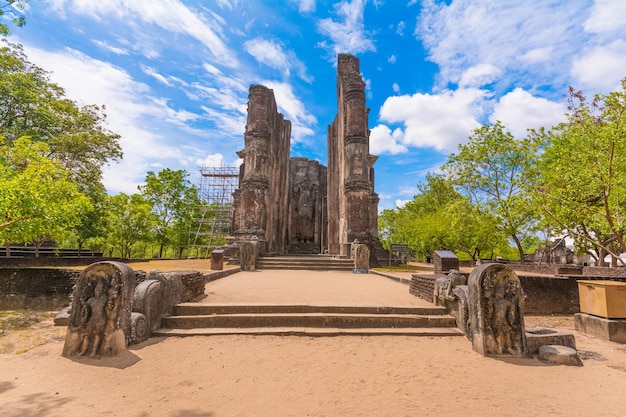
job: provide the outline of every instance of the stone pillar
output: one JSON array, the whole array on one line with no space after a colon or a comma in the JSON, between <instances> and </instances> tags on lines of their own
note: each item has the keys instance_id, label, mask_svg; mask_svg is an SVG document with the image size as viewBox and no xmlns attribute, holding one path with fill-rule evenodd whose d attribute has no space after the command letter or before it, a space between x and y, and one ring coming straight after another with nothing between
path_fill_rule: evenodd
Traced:
<instances>
[{"instance_id":1,"label":"stone pillar","mask_svg":"<svg viewBox=\"0 0 626 417\"><path fill-rule=\"evenodd\" d=\"M234 234L239 242L247 242L256 236L260 241L260 252L269 252L285 253L287 235L288 175L291 123L278 113L274 95L272 90L260 85L252 85L249 92L248 115L244 137L245 147L238 155L244 159L239 188L234 194L235 208L233 224Z\"/></svg>"}]
</instances>

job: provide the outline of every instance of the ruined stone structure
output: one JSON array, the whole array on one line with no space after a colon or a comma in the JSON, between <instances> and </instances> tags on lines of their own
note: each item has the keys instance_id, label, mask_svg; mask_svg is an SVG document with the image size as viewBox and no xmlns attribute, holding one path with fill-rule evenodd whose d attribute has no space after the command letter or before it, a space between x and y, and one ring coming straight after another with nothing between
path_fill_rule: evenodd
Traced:
<instances>
[{"instance_id":1,"label":"ruined stone structure","mask_svg":"<svg viewBox=\"0 0 626 417\"><path fill-rule=\"evenodd\" d=\"M135 288L135 275L131 268L123 263L106 261L93 264L88 267L82 272L74 289L70 317L62 355L67 357L88 355L89 357L108 356L115 356L126 349L130 341L132 299Z\"/></svg>"},{"instance_id":2,"label":"ruined stone structure","mask_svg":"<svg viewBox=\"0 0 626 417\"><path fill-rule=\"evenodd\" d=\"M504 265L492 263L479 266L472 271L468 278L468 303L470 320L471 338L474 350L482 355L523 357L526 353L526 343L523 310L525 296L518 278L514 272Z\"/></svg>"},{"instance_id":3,"label":"ruined stone structure","mask_svg":"<svg viewBox=\"0 0 626 417\"><path fill-rule=\"evenodd\" d=\"M378 238L378 196L374 191L374 164L377 158L369 154L368 109L365 104L364 83L360 74L359 61L355 56L340 54L338 64L338 113L328 130L328 169L318 162L302 158L289 158L291 124L278 111L273 91L263 86L252 85L249 92L248 115L244 138L245 148L237 154L244 160L240 173L240 187L234 194L234 212L232 229L239 246L255 237L259 239L259 252L279 254L296 253L326 253L339 256L350 257L350 244L356 239L370 248L372 265L377 265L376 259L387 259L388 255L383 249Z\"/></svg>"}]
</instances>

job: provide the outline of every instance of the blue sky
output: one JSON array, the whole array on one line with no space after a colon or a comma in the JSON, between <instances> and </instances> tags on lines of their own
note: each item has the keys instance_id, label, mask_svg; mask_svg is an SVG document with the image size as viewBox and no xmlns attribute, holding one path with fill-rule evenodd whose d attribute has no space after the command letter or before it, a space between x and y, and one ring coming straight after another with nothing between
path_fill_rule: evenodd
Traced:
<instances>
[{"instance_id":1,"label":"blue sky","mask_svg":"<svg viewBox=\"0 0 626 417\"><path fill-rule=\"evenodd\" d=\"M368 99L371 153L381 156L376 164L376 186L382 210L413 197L426 172L436 172L445 159L482 124L500 120L515 136L524 137L527 128L549 127L563 120L566 109L565 94L570 84L590 96L615 90L626 73L626 3L622 0L571 1L529 0L503 1L498 0L422 1L413 0L327 1L303 0L187 0L32 0L25 11L27 26L13 31L8 40L22 43L30 60L53 74L51 79L65 88L67 95L79 103L105 105L110 129L122 135L123 160L106 168L104 180L110 193L135 192L149 170L186 169L195 181L198 166L228 166L237 164L236 151L242 149L248 89L251 84L262 84L274 90L279 109L292 123L292 156L304 156L326 162L326 131L336 112L336 54L349 53L359 56Z\"/></svg>"}]
</instances>

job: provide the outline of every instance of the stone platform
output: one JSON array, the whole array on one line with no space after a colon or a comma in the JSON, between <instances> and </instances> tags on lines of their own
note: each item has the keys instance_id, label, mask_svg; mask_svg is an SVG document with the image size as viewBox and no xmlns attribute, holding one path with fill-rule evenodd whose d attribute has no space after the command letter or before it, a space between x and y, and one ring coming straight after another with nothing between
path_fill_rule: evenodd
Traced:
<instances>
[{"instance_id":1,"label":"stone platform","mask_svg":"<svg viewBox=\"0 0 626 417\"><path fill-rule=\"evenodd\" d=\"M584 313L576 313L574 316L575 321L574 322L576 330L588 335L596 336L613 342L622 343L626 343L626 319L609 319Z\"/></svg>"},{"instance_id":2,"label":"stone platform","mask_svg":"<svg viewBox=\"0 0 626 417\"><path fill-rule=\"evenodd\" d=\"M328 336L349 335L461 336L462 332L456 328L455 321L444 309L410 295L407 286L378 275L335 271L279 270L259 270L252 272L242 272L207 284L205 288L206 297L199 302L181 304L175 307L172 316L164 319L162 328L154 335L169 336L235 334Z\"/></svg>"}]
</instances>

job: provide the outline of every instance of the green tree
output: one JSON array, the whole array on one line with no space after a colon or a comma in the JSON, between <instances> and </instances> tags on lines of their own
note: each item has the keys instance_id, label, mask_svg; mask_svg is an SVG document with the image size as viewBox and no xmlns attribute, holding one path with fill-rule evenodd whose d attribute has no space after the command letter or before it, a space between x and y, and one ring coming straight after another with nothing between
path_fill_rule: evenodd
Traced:
<instances>
[{"instance_id":1,"label":"green tree","mask_svg":"<svg viewBox=\"0 0 626 417\"><path fill-rule=\"evenodd\" d=\"M175 243L180 243L180 233L189 233L189 224L193 216L194 208L198 206L199 202L197 189L187 180L188 174L185 170L173 170L166 168L156 174L151 171L147 173L145 185L139 187L144 198L151 204L153 212L156 216L155 237L159 245L159 256L162 258L165 246Z\"/></svg>"},{"instance_id":2,"label":"green tree","mask_svg":"<svg viewBox=\"0 0 626 417\"><path fill-rule=\"evenodd\" d=\"M507 241L502 234L494 230L494 219L476 209L468 198L463 196L455 190L452 182L440 175L428 174L425 183L418 184L419 193L403 207L384 211L380 217L381 238L386 245L393 241L407 243L413 254L421 257L436 250L445 249L464 253L474 261L486 252L492 258L496 248Z\"/></svg>"},{"instance_id":3,"label":"green tree","mask_svg":"<svg viewBox=\"0 0 626 417\"><path fill-rule=\"evenodd\" d=\"M517 140L498 122L494 125L485 125L475 130L468 143L460 145L458 154L451 154L443 168L444 171L463 194L469 198L474 206L482 213L495 219L494 232L503 232L515 243L521 260L524 259L524 240L534 232L537 226L537 211L533 208L530 190L535 179L537 159L542 142L533 137Z\"/></svg>"},{"instance_id":4,"label":"green tree","mask_svg":"<svg viewBox=\"0 0 626 417\"><path fill-rule=\"evenodd\" d=\"M9 34L9 28L6 23L2 22L3 16L8 16L12 22L14 24L18 27L24 26L25 22L25 18L19 11L23 10L29 0L6 0L0 3L0 35L5 36Z\"/></svg>"},{"instance_id":5,"label":"green tree","mask_svg":"<svg viewBox=\"0 0 626 417\"><path fill-rule=\"evenodd\" d=\"M90 209L89 200L80 191L76 184L69 179L70 173L59 161L50 158L48 146L44 143L34 143L25 137L15 140L10 147L0 135L0 238L6 245L10 242L40 242L44 238L52 239L60 238L77 223L80 214Z\"/></svg>"},{"instance_id":6,"label":"green tree","mask_svg":"<svg viewBox=\"0 0 626 417\"><path fill-rule=\"evenodd\" d=\"M109 214L109 232L108 239L113 248L118 247L120 256L124 258L131 258L132 254L132 249L135 244L142 241L149 241L151 238L151 232L155 222L155 217L151 210L151 204L139 194L128 195L123 193L110 197Z\"/></svg>"},{"instance_id":7,"label":"green tree","mask_svg":"<svg viewBox=\"0 0 626 417\"><path fill-rule=\"evenodd\" d=\"M21 136L29 136L33 142L45 142L49 147L49 156L62 162L71 172L71 178L81 186L81 190L88 193L88 188L97 188L101 185L102 168L105 164L122 156L119 140L120 136L105 128L106 116L104 108L93 105L81 106L65 97L65 91L59 86L51 82L49 73L28 61L21 46L4 42L4 46L0 48L0 135L4 136L8 145Z\"/></svg>"},{"instance_id":8,"label":"green tree","mask_svg":"<svg viewBox=\"0 0 626 417\"><path fill-rule=\"evenodd\" d=\"M611 254L614 260L618 259L620 253L626 252L625 234L626 226L626 78L623 78L620 89L607 95L596 95L590 104L580 92L570 87L568 120L547 132L541 131L535 132L536 137L548 143L539 165L540 178L536 196L538 204L547 216L548 226L555 235L565 232L574 238L579 251L586 252L592 249L596 259L602 262L606 254Z\"/></svg>"}]
</instances>

